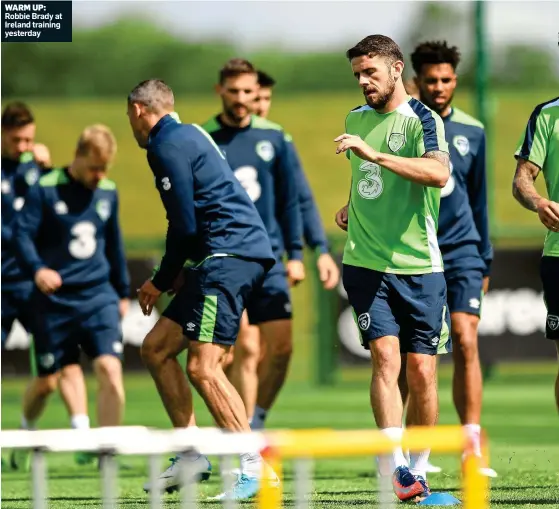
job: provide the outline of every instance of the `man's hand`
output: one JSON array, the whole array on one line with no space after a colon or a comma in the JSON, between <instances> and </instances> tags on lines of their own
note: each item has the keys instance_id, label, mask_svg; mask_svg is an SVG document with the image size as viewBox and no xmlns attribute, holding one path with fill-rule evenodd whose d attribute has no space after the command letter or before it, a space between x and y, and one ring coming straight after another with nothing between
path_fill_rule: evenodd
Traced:
<instances>
[{"instance_id":1,"label":"man's hand","mask_svg":"<svg viewBox=\"0 0 559 509\"><path fill-rule=\"evenodd\" d=\"M130 306L130 302L128 298L124 298L119 301L119 312L122 319L128 312Z\"/></svg>"},{"instance_id":2,"label":"man's hand","mask_svg":"<svg viewBox=\"0 0 559 509\"><path fill-rule=\"evenodd\" d=\"M483 279L482 288L483 294L485 295L488 293L489 289L490 278L489 276L485 276Z\"/></svg>"},{"instance_id":3,"label":"man's hand","mask_svg":"<svg viewBox=\"0 0 559 509\"><path fill-rule=\"evenodd\" d=\"M41 268L35 273L34 280L36 285L39 289L43 293L48 295L53 293L61 287L62 283L61 277L58 272L51 269L45 268Z\"/></svg>"},{"instance_id":4,"label":"man's hand","mask_svg":"<svg viewBox=\"0 0 559 509\"><path fill-rule=\"evenodd\" d=\"M360 138L359 136L347 134L344 133L333 140L338 143L339 143L336 150L336 154L339 154L348 150L352 150L355 155L362 159L374 162L377 156L377 152Z\"/></svg>"},{"instance_id":5,"label":"man's hand","mask_svg":"<svg viewBox=\"0 0 559 509\"><path fill-rule=\"evenodd\" d=\"M145 316L150 316L154 306L162 292L156 288L152 282L149 278L142 286L138 291L138 300L141 307L142 311Z\"/></svg>"},{"instance_id":6,"label":"man's hand","mask_svg":"<svg viewBox=\"0 0 559 509\"><path fill-rule=\"evenodd\" d=\"M340 209L336 214L335 219L335 221L338 227L344 231L347 231L348 225L348 205L346 205Z\"/></svg>"},{"instance_id":7,"label":"man's hand","mask_svg":"<svg viewBox=\"0 0 559 509\"><path fill-rule=\"evenodd\" d=\"M305 279L305 274L304 265L302 261L298 260L291 260L286 263L287 275L288 281L290 286L294 286Z\"/></svg>"},{"instance_id":8,"label":"man's hand","mask_svg":"<svg viewBox=\"0 0 559 509\"><path fill-rule=\"evenodd\" d=\"M537 212L540 220L544 226L548 229L553 232L559 232L559 203L554 202L549 200L545 198L541 198L537 203Z\"/></svg>"},{"instance_id":9,"label":"man's hand","mask_svg":"<svg viewBox=\"0 0 559 509\"><path fill-rule=\"evenodd\" d=\"M320 279L323 284L323 286L326 290L330 290L336 287L339 281L340 272L337 265L332 257L329 253L323 253L318 257L317 262L317 266L319 273Z\"/></svg>"}]
</instances>

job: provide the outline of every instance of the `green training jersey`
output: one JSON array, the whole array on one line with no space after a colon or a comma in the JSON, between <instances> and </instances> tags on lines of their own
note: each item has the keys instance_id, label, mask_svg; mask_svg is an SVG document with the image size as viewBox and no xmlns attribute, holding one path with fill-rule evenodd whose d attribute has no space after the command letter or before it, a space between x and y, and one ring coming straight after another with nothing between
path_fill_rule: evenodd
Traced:
<instances>
[{"instance_id":1,"label":"green training jersey","mask_svg":"<svg viewBox=\"0 0 559 509\"><path fill-rule=\"evenodd\" d=\"M514 156L525 159L537 165L543 172L549 199L559 204L559 97L558 97L537 106L532 113ZM559 233L548 230L544 245L543 256L559 256Z\"/></svg>"},{"instance_id":2,"label":"green training jersey","mask_svg":"<svg viewBox=\"0 0 559 509\"><path fill-rule=\"evenodd\" d=\"M409 181L375 163L363 160L348 150L352 173L352 180L348 219L348 236L343 259L344 264L362 267L382 272L400 274L420 274L443 271L442 257L438 245L437 236L440 196L440 189L429 187ZM351 110L346 119L346 133L359 136L376 151L411 158L418 158L431 151L448 151L442 118L417 100L411 97L392 112L381 114L367 105Z\"/></svg>"}]
</instances>

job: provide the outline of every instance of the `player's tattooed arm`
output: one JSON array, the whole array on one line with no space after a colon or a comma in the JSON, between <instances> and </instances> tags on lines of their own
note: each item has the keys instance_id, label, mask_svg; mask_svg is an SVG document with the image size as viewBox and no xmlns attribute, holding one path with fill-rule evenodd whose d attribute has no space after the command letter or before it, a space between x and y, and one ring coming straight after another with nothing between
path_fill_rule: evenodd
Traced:
<instances>
[{"instance_id":1,"label":"player's tattooed arm","mask_svg":"<svg viewBox=\"0 0 559 509\"><path fill-rule=\"evenodd\" d=\"M441 151L429 151L431 152L426 152L422 157L424 158L433 159L438 161L446 168L450 171L450 160L449 153Z\"/></svg>"},{"instance_id":2,"label":"player's tattooed arm","mask_svg":"<svg viewBox=\"0 0 559 509\"><path fill-rule=\"evenodd\" d=\"M518 202L524 207L529 210L536 212L538 208L538 203L542 198L537 191L534 183L541 169L537 165L526 159L518 158L515 176L513 182L513 195Z\"/></svg>"}]
</instances>

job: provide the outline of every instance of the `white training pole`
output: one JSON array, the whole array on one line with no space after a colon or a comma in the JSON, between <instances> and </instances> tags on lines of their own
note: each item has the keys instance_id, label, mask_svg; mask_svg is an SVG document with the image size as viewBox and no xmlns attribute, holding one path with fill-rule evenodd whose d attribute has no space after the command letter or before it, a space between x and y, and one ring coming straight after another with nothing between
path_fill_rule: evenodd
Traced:
<instances>
[{"instance_id":1,"label":"white training pole","mask_svg":"<svg viewBox=\"0 0 559 509\"><path fill-rule=\"evenodd\" d=\"M117 467L114 455L109 451L101 451L100 457L102 483L103 509L117 509Z\"/></svg>"},{"instance_id":2,"label":"white training pole","mask_svg":"<svg viewBox=\"0 0 559 509\"><path fill-rule=\"evenodd\" d=\"M33 509L47 509L47 479L46 462L44 452L39 449L32 450L32 477L33 499Z\"/></svg>"},{"instance_id":3,"label":"white training pole","mask_svg":"<svg viewBox=\"0 0 559 509\"><path fill-rule=\"evenodd\" d=\"M295 488L295 505L296 509L306 509L310 508L310 501L312 497L312 460L307 458L302 458L294 460Z\"/></svg>"},{"instance_id":4,"label":"white training pole","mask_svg":"<svg viewBox=\"0 0 559 509\"><path fill-rule=\"evenodd\" d=\"M392 485L392 481L391 476L384 476L380 475L382 476L378 476L379 492L379 497L380 507L383 509L395 509L395 503Z\"/></svg>"},{"instance_id":5,"label":"white training pole","mask_svg":"<svg viewBox=\"0 0 559 509\"><path fill-rule=\"evenodd\" d=\"M161 466L161 458L159 454L154 454L149 456L149 481L151 489L150 492L150 509L160 509L162 500L161 496L161 492L158 485L158 480L160 472Z\"/></svg>"},{"instance_id":6,"label":"white training pole","mask_svg":"<svg viewBox=\"0 0 559 509\"><path fill-rule=\"evenodd\" d=\"M195 474L193 466L193 462L183 456L180 462L180 471L182 494L182 509L192 509L196 508L197 488L195 481Z\"/></svg>"},{"instance_id":7,"label":"white training pole","mask_svg":"<svg viewBox=\"0 0 559 509\"><path fill-rule=\"evenodd\" d=\"M230 481L231 479L229 475L233 469L233 459L231 455L224 455L220 457L220 464L221 474L222 488L224 493L228 492L231 488L232 484ZM237 506L236 501L227 499L223 499L223 509L235 509Z\"/></svg>"}]
</instances>

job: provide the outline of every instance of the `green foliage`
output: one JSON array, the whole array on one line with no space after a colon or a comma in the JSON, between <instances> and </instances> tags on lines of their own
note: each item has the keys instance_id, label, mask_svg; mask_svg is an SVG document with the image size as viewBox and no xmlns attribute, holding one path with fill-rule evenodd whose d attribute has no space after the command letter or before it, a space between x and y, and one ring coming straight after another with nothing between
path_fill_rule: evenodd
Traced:
<instances>
[{"instance_id":1,"label":"green foliage","mask_svg":"<svg viewBox=\"0 0 559 509\"><path fill-rule=\"evenodd\" d=\"M163 79L171 85L177 94L207 94L216 80L219 67L228 59L235 56L247 57L273 75L278 81L278 91L296 92L345 91L354 90L355 84L346 59L343 48L334 53L292 54L262 49L254 53L239 52L233 44L223 39L200 43L182 40L142 18L126 18L93 30L74 30L72 43L15 43L2 45L2 87L4 97L94 97L121 96L142 80L155 77ZM445 38L465 49L470 42L466 23L457 31L443 20L459 17L452 7L426 3L412 32L402 46L407 57L415 44L426 38ZM550 86L557 84L557 78L549 70L550 55L536 48L515 47L506 53L505 70L496 72L494 78L508 80L510 74L515 86L532 86L533 71L544 72L538 75L538 84ZM473 82L473 61L466 59L461 69L461 86L470 86Z\"/></svg>"}]
</instances>

